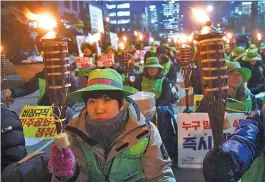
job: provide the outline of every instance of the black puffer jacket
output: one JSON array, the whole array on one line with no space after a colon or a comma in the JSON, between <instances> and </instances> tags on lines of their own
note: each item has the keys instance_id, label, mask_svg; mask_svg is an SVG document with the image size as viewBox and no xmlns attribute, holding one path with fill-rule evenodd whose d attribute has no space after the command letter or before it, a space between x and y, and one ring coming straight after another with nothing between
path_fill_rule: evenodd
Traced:
<instances>
[{"instance_id":1,"label":"black puffer jacket","mask_svg":"<svg viewBox=\"0 0 265 182\"><path fill-rule=\"evenodd\" d=\"M2 171L9 165L20 160L25 157L27 153L25 145L25 141L22 124L17 114L5 108L1 108L1 155L2 153L1 160L1 169Z\"/></svg>"}]
</instances>

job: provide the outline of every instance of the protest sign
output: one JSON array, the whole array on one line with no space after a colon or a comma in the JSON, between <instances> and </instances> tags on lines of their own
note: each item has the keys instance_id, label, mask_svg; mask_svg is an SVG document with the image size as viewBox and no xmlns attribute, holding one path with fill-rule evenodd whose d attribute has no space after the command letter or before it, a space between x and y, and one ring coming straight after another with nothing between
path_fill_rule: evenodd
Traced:
<instances>
[{"instance_id":1,"label":"protest sign","mask_svg":"<svg viewBox=\"0 0 265 182\"><path fill-rule=\"evenodd\" d=\"M135 55L136 59L144 60L144 58L146 51L144 50L136 50L136 54Z\"/></svg>"},{"instance_id":2,"label":"protest sign","mask_svg":"<svg viewBox=\"0 0 265 182\"><path fill-rule=\"evenodd\" d=\"M103 54L98 58L97 62L97 66L100 67L109 67L113 65L114 61L114 56L111 54Z\"/></svg>"},{"instance_id":3,"label":"protest sign","mask_svg":"<svg viewBox=\"0 0 265 182\"><path fill-rule=\"evenodd\" d=\"M88 57L76 57L76 64L77 68L88 68L92 67L93 63L92 62L92 58Z\"/></svg>"},{"instance_id":4,"label":"protest sign","mask_svg":"<svg viewBox=\"0 0 265 182\"><path fill-rule=\"evenodd\" d=\"M180 113L177 115L178 131L178 167L183 168L202 168L202 163L204 158L207 151L213 148L213 139L212 132L208 115L208 113L193 113L189 114L185 113ZM227 140L230 134L232 134L239 123L239 119L244 119L248 116L242 113L228 113L227 116L228 120L225 122L226 128L223 132L223 141Z\"/></svg>"},{"instance_id":5,"label":"protest sign","mask_svg":"<svg viewBox=\"0 0 265 182\"><path fill-rule=\"evenodd\" d=\"M202 95L194 95L194 111L196 112L200 104L202 99L203 99L204 96Z\"/></svg>"},{"instance_id":6,"label":"protest sign","mask_svg":"<svg viewBox=\"0 0 265 182\"><path fill-rule=\"evenodd\" d=\"M43 138L52 139L56 134L56 129L55 122L53 114L52 107L48 106L24 106L21 112L19 117L22 123L23 128L25 137L39 138Z\"/></svg>"}]
</instances>

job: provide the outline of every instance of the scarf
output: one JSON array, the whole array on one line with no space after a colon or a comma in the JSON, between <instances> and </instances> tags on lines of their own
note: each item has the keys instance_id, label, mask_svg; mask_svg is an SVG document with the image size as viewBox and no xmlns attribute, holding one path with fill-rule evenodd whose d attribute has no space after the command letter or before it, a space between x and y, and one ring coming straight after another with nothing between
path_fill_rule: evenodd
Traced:
<instances>
[{"instance_id":1,"label":"scarf","mask_svg":"<svg viewBox=\"0 0 265 182\"><path fill-rule=\"evenodd\" d=\"M121 134L128 119L128 113L127 109L123 109L121 112L112 118L104 120L99 121L97 120L91 120L87 114L86 119L86 129L92 139L98 142L103 149L108 149L112 143Z\"/></svg>"}]
</instances>

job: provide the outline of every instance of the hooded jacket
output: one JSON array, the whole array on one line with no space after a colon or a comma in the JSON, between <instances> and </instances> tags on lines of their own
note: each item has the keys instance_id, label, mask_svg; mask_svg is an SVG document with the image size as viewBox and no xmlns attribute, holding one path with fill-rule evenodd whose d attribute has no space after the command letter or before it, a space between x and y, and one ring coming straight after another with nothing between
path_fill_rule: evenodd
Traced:
<instances>
[{"instance_id":1,"label":"hooded jacket","mask_svg":"<svg viewBox=\"0 0 265 182\"><path fill-rule=\"evenodd\" d=\"M22 124L17 114L7 109L2 107L1 110L1 171L3 171L7 166L20 160L26 156L27 155L27 151L25 145L25 141Z\"/></svg>"},{"instance_id":2,"label":"hooded jacket","mask_svg":"<svg viewBox=\"0 0 265 182\"><path fill-rule=\"evenodd\" d=\"M127 102L125 109L128 109L128 119L124 129L114 142L112 144L109 151L105 152L97 143L89 137L89 133L86 131L85 122L86 108L83 109L78 117L71 121L69 125L66 129L69 136L70 146L76 159L77 167L75 174L70 180L73 181L82 182L99 180L110 181L175 181L174 175L171 166L171 160L168 155L163 144L157 128L150 122L146 122L144 116L140 113L138 108L133 104ZM144 143L148 141L144 150L139 153L138 152L142 149L135 147L140 145L145 146L140 143ZM87 162L92 160L96 160L97 166ZM130 165L132 161L136 161L136 167ZM57 177L53 176L52 181L59 181ZM85 147L88 152L84 152L84 147ZM128 161L127 167L125 161ZM90 157L85 158L85 155ZM126 159L123 157L127 155Z\"/></svg>"}]
</instances>

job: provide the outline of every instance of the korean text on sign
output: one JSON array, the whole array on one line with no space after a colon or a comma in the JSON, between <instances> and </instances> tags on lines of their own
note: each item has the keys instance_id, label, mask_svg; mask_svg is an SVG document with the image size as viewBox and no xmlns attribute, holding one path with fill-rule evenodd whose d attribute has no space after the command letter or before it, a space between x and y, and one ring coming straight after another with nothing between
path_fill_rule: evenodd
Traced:
<instances>
[{"instance_id":1,"label":"korean text on sign","mask_svg":"<svg viewBox=\"0 0 265 182\"><path fill-rule=\"evenodd\" d=\"M201 168L204 157L208 150L213 149L213 139L210 121L207 113L193 113L189 114L183 113L179 113L177 117L178 123L178 166L185 168ZM239 123L239 119L243 119L247 116L241 113L228 113L225 122L224 126L229 126L224 128L223 135L223 141L224 143L235 130Z\"/></svg>"},{"instance_id":2,"label":"korean text on sign","mask_svg":"<svg viewBox=\"0 0 265 182\"><path fill-rule=\"evenodd\" d=\"M25 106L22 110L19 117L20 117L23 126L24 134L26 137L39 138L52 138L55 136L56 132L55 120L54 119L52 109L50 106Z\"/></svg>"},{"instance_id":3,"label":"korean text on sign","mask_svg":"<svg viewBox=\"0 0 265 182\"><path fill-rule=\"evenodd\" d=\"M76 57L76 64L77 68L90 68L91 67L93 63L92 62L92 58L86 57Z\"/></svg>"},{"instance_id":4,"label":"korean text on sign","mask_svg":"<svg viewBox=\"0 0 265 182\"><path fill-rule=\"evenodd\" d=\"M100 67L108 67L112 66L114 62L114 58L112 54L102 54L98 60L97 61L97 66Z\"/></svg>"}]
</instances>

